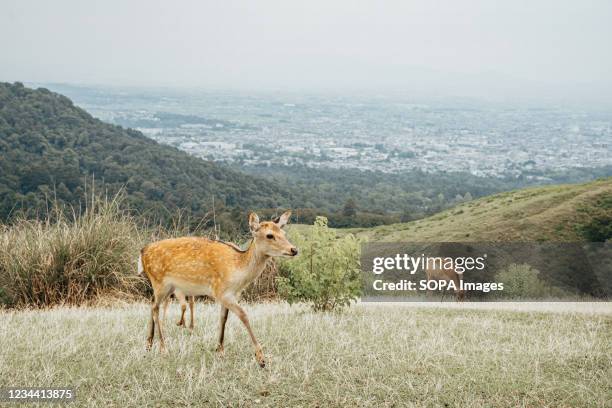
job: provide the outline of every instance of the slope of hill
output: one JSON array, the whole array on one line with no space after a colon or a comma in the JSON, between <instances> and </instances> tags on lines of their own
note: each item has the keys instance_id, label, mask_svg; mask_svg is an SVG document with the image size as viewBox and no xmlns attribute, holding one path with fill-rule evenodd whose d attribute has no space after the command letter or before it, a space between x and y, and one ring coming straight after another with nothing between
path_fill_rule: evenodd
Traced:
<instances>
[{"instance_id":1,"label":"slope of hill","mask_svg":"<svg viewBox=\"0 0 612 408\"><path fill-rule=\"evenodd\" d=\"M437 241L441 242L476 241L601 241L611 238L612 222L612 177L584 184L562 185L525 189L497 194L461 204L451 209L421 220L366 229L353 229L347 230L371 241L390 242L418 242Z\"/></svg>"},{"instance_id":2,"label":"slope of hill","mask_svg":"<svg viewBox=\"0 0 612 408\"><path fill-rule=\"evenodd\" d=\"M203 215L210 209L213 195L218 206L250 208L264 207L272 208L285 204L288 194L281 188L271 183L195 157L171 147L158 144L139 132L104 123L74 105L68 98L41 88L34 90L19 84L0 83L0 220L17 210L40 211L46 207L45 195L61 202L77 205L83 199L86 183L91 185L92 175L100 187L112 194L125 188L127 205L142 212L152 213L157 217L179 209L189 212L196 218Z\"/></svg>"}]
</instances>

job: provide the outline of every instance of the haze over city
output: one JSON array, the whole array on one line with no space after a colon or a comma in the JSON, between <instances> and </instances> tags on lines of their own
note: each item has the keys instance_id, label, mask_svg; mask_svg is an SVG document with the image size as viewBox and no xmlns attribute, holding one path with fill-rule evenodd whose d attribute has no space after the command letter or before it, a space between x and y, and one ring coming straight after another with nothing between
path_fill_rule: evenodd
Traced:
<instances>
[{"instance_id":1,"label":"haze over city","mask_svg":"<svg viewBox=\"0 0 612 408\"><path fill-rule=\"evenodd\" d=\"M495 100L533 99L554 102L608 104L612 99L612 55L609 51L609 40L612 36L612 3L605 1L514 1L496 2L414 1L358 2L345 0L330 2L316 0L307 2L267 1L192 1L186 2L130 1L82 2L65 0L46 2L8 0L4 2L0 20L0 77L3 81L52 82L122 86L171 87L213 89L302 91L315 92L393 92L432 97L474 97Z\"/></svg>"}]
</instances>

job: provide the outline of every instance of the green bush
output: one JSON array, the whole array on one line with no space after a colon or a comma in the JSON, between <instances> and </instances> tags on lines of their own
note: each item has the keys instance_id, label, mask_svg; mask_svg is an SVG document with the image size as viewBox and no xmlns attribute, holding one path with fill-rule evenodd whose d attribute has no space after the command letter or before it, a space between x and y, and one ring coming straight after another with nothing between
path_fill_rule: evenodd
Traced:
<instances>
[{"instance_id":1,"label":"green bush","mask_svg":"<svg viewBox=\"0 0 612 408\"><path fill-rule=\"evenodd\" d=\"M591 202L580 207L578 210L588 216L584 223L576 225L577 232L586 240L592 242L603 242L612 239L612 195L608 193L604 193Z\"/></svg>"},{"instance_id":2,"label":"green bush","mask_svg":"<svg viewBox=\"0 0 612 408\"><path fill-rule=\"evenodd\" d=\"M609 216L604 216L594 217L586 223L578 226L578 229L584 238L590 242L604 242L608 240L612 239L612 216L608 215Z\"/></svg>"},{"instance_id":3,"label":"green bush","mask_svg":"<svg viewBox=\"0 0 612 408\"><path fill-rule=\"evenodd\" d=\"M277 281L279 295L287 300L290 304L301 301L310 302L315 311L327 311L348 306L361 294L360 265L360 241L351 234L340 238L329 228L325 217L317 217L313 227L302 233L296 232L291 235L291 241L300 249L300 255L296 258L282 263Z\"/></svg>"},{"instance_id":4,"label":"green bush","mask_svg":"<svg viewBox=\"0 0 612 408\"><path fill-rule=\"evenodd\" d=\"M567 295L563 290L548 284L539 277L540 272L532 267L528 264L511 264L505 269L496 274L496 282L500 282L504 284L503 290L498 294L505 299L511 300L526 299L538 299L554 297L562 297Z\"/></svg>"}]
</instances>

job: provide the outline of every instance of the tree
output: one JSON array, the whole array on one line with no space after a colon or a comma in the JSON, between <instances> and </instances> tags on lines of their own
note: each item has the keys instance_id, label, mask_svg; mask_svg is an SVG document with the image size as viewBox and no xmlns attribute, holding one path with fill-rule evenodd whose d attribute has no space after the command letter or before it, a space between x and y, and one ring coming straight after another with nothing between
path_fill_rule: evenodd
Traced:
<instances>
[{"instance_id":1,"label":"tree","mask_svg":"<svg viewBox=\"0 0 612 408\"><path fill-rule=\"evenodd\" d=\"M279 295L286 299L290 304L301 301L310 302L315 311L328 311L350 305L361 293L360 264L360 248L361 242L351 234L338 238L333 230L329 229L326 217L317 217L313 226L305 233L291 233L291 240L300 250L300 256L280 264L280 275L277 279Z\"/></svg>"},{"instance_id":2,"label":"tree","mask_svg":"<svg viewBox=\"0 0 612 408\"><path fill-rule=\"evenodd\" d=\"M353 198L349 198L345 203L342 212L344 216L351 217L355 216L357 212L357 206L355 201Z\"/></svg>"},{"instance_id":3,"label":"tree","mask_svg":"<svg viewBox=\"0 0 612 408\"><path fill-rule=\"evenodd\" d=\"M404 211L403 211L400 217L400 222L408 222L414 220L413 215L410 211L406 210Z\"/></svg>"}]
</instances>

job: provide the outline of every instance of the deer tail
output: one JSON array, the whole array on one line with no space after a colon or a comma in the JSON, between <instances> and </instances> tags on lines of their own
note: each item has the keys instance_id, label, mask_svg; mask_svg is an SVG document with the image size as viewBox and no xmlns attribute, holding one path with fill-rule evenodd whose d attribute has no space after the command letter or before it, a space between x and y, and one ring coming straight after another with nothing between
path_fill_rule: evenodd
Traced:
<instances>
[{"instance_id":1,"label":"deer tail","mask_svg":"<svg viewBox=\"0 0 612 408\"><path fill-rule=\"evenodd\" d=\"M137 265L137 271L138 275L143 275L144 271L142 260L142 254L139 254Z\"/></svg>"}]
</instances>

